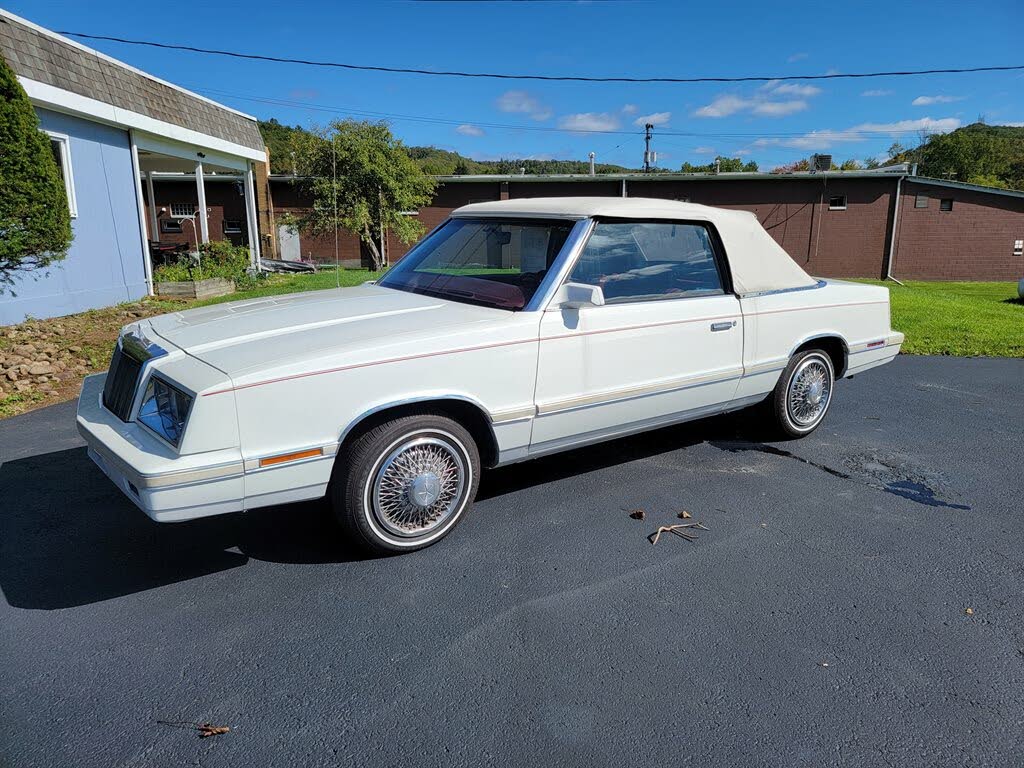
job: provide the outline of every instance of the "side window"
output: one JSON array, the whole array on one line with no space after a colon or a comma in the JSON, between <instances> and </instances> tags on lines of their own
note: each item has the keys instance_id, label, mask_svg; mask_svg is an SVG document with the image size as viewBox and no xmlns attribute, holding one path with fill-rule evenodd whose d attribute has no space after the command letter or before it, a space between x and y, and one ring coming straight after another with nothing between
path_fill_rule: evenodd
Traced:
<instances>
[{"instance_id":1,"label":"side window","mask_svg":"<svg viewBox=\"0 0 1024 768\"><path fill-rule=\"evenodd\" d=\"M69 137L63 134L49 133L51 151L65 186L70 215L73 219L77 217L77 203L72 169Z\"/></svg>"},{"instance_id":2,"label":"side window","mask_svg":"<svg viewBox=\"0 0 1024 768\"><path fill-rule=\"evenodd\" d=\"M720 294L724 293L709 232L703 225L688 223L598 223L570 276L568 281L601 286L607 303L619 303Z\"/></svg>"}]
</instances>

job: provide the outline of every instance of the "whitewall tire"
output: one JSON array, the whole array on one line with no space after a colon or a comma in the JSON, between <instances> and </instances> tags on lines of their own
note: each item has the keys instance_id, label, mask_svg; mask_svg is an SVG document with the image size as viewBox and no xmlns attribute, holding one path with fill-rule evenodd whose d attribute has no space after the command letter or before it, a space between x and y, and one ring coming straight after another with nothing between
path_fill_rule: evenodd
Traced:
<instances>
[{"instance_id":1,"label":"whitewall tire","mask_svg":"<svg viewBox=\"0 0 1024 768\"><path fill-rule=\"evenodd\" d=\"M475 497L480 475L479 451L470 433L456 421L440 413L425 413L400 417L377 426L356 437L338 454L330 495L336 516L352 540L362 548L375 553L407 552L429 546L444 537L457 525Z\"/></svg>"}]
</instances>

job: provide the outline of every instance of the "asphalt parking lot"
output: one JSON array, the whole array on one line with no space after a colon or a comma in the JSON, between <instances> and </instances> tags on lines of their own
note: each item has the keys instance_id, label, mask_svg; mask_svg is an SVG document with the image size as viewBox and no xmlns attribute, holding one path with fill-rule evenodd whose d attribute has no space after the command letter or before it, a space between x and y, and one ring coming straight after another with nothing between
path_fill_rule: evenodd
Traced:
<instances>
[{"instance_id":1,"label":"asphalt parking lot","mask_svg":"<svg viewBox=\"0 0 1024 768\"><path fill-rule=\"evenodd\" d=\"M1024 360L906 358L838 385L832 411L822 429L803 441L764 445L747 414L718 418L491 472L473 512L447 540L421 553L362 561L335 543L322 506L307 504L175 525L152 524L91 465L74 431L72 403L0 422L0 766L518 765L913 766L1020 765L1024 760L1024 544L1021 483L1024 464ZM709 528L695 543L665 536L653 547L645 537L684 508ZM210 738L161 720L230 725L230 733ZM627 515L635 507L647 511L643 522Z\"/></svg>"}]
</instances>

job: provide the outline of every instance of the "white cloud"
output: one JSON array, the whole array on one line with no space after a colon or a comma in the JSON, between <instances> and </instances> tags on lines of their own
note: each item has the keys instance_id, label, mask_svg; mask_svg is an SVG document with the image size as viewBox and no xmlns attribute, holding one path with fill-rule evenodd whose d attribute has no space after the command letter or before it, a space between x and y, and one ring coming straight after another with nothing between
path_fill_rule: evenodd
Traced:
<instances>
[{"instance_id":1,"label":"white cloud","mask_svg":"<svg viewBox=\"0 0 1024 768\"><path fill-rule=\"evenodd\" d=\"M1002 122L997 125L1012 127L1024 127L1024 122Z\"/></svg>"},{"instance_id":2,"label":"white cloud","mask_svg":"<svg viewBox=\"0 0 1024 768\"><path fill-rule=\"evenodd\" d=\"M808 58L809 54L805 52L800 52L790 55L787 59L787 63L794 63L801 60Z\"/></svg>"},{"instance_id":3,"label":"white cloud","mask_svg":"<svg viewBox=\"0 0 1024 768\"><path fill-rule=\"evenodd\" d=\"M775 96L802 96L809 97L819 94L822 90L814 86L783 83L771 81L760 88L758 92L751 97L743 97L732 94L723 94L718 96L710 103L695 110L693 115L697 117L712 118L726 117L741 112L749 112L755 115L769 117L781 117L805 110L810 106L804 98L775 100Z\"/></svg>"},{"instance_id":4,"label":"white cloud","mask_svg":"<svg viewBox=\"0 0 1024 768\"><path fill-rule=\"evenodd\" d=\"M963 100L963 97L958 97L946 95L935 95L933 96L919 96L912 101L912 106L928 106L943 103L950 103Z\"/></svg>"},{"instance_id":5,"label":"white cloud","mask_svg":"<svg viewBox=\"0 0 1024 768\"><path fill-rule=\"evenodd\" d=\"M624 104L620 111L626 114L635 114L638 110L637 105L633 104Z\"/></svg>"},{"instance_id":6,"label":"white cloud","mask_svg":"<svg viewBox=\"0 0 1024 768\"><path fill-rule=\"evenodd\" d=\"M784 116L807 109L808 105L806 101L802 100L788 100L790 101L776 102L770 101L758 102L752 107L752 111L755 115L774 117Z\"/></svg>"},{"instance_id":7,"label":"white cloud","mask_svg":"<svg viewBox=\"0 0 1024 768\"><path fill-rule=\"evenodd\" d=\"M822 89L814 85L793 83L774 81L770 81L761 87L762 90L772 94L787 96L805 97L811 97L821 93Z\"/></svg>"},{"instance_id":8,"label":"white cloud","mask_svg":"<svg viewBox=\"0 0 1024 768\"><path fill-rule=\"evenodd\" d=\"M663 126L668 124L671 118L671 112L659 112L637 117L634 121L634 125L642 127L649 123L655 126Z\"/></svg>"},{"instance_id":9,"label":"white cloud","mask_svg":"<svg viewBox=\"0 0 1024 768\"><path fill-rule=\"evenodd\" d=\"M760 148L775 146L787 147L805 150L823 150L839 143L863 141L877 135L911 133L923 131L929 133L945 133L956 129L962 124L958 118L944 118L940 119L922 118L913 120L904 120L891 123L863 123L844 130L826 129L807 133L801 136L789 138L761 138L754 141L752 146Z\"/></svg>"},{"instance_id":10,"label":"white cloud","mask_svg":"<svg viewBox=\"0 0 1024 768\"><path fill-rule=\"evenodd\" d=\"M698 146L692 151L696 154L708 155L715 154L716 151L714 147L706 146Z\"/></svg>"},{"instance_id":11,"label":"white cloud","mask_svg":"<svg viewBox=\"0 0 1024 768\"><path fill-rule=\"evenodd\" d=\"M485 135L485 131L479 127L471 124L461 124L455 129L457 133L467 136L476 137L480 137Z\"/></svg>"},{"instance_id":12,"label":"white cloud","mask_svg":"<svg viewBox=\"0 0 1024 768\"><path fill-rule=\"evenodd\" d=\"M882 97L891 95L894 93L892 90L878 89L871 89L865 91L861 93L861 96L866 97Z\"/></svg>"},{"instance_id":13,"label":"white cloud","mask_svg":"<svg viewBox=\"0 0 1024 768\"><path fill-rule=\"evenodd\" d=\"M528 114L530 118L536 121L543 121L549 119L552 115L551 108L543 104L534 96L526 91L516 90L510 90L501 95L495 102L496 107L503 112Z\"/></svg>"},{"instance_id":14,"label":"white cloud","mask_svg":"<svg viewBox=\"0 0 1024 768\"><path fill-rule=\"evenodd\" d=\"M694 116L700 117L717 118L726 117L748 108L749 100L731 95L722 95L715 98L710 104L700 107L694 112Z\"/></svg>"},{"instance_id":15,"label":"white cloud","mask_svg":"<svg viewBox=\"0 0 1024 768\"><path fill-rule=\"evenodd\" d=\"M615 115L608 113L598 113L590 112L567 115L559 118L558 124L560 128L583 132L616 130L619 126L619 120Z\"/></svg>"}]
</instances>

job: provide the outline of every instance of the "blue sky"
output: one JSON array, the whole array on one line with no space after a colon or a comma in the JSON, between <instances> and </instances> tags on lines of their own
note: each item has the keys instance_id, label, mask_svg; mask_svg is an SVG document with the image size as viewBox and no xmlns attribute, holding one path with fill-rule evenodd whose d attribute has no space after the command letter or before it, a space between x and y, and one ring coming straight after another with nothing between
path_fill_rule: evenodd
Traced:
<instances>
[{"instance_id":1,"label":"blue sky","mask_svg":"<svg viewBox=\"0 0 1024 768\"><path fill-rule=\"evenodd\" d=\"M400 0L318 3L250 2L179 4L5 0L5 8L45 27L290 57L405 67L569 75L702 76L785 75L1024 64L1019 36L1024 24L1024 5L1019 2L863 2L796 4L672 2L668 0L593 2L421 2ZM654 144L661 167L676 168L685 160L705 163L716 154L747 157L768 168L826 150L839 159L881 156L894 140L915 145L921 130L946 131L983 117L991 124L1024 124L1024 72L989 73L766 84L593 84L474 80L333 70L218 58L104 42L82 42L156 75L254 115L311 127L338 117L387 117L394 132L408 144L435 145L481 159L521 157L584 159L594 150L599 161L638 166L642 160L644 119L656 124ZM584 129L628 133L580 133Z\"/></svg>"}]
</instances>

